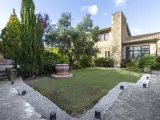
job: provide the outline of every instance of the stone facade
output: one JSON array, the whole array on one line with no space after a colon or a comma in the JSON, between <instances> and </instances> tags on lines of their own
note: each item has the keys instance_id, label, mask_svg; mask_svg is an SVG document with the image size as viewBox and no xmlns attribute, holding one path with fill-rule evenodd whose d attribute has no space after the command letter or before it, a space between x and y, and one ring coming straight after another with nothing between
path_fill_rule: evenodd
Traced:
<instances>
[{"instance_id":1,"label":"stone facade","mask_svg":"<svg viewBox=\"0 0 160 120\"><path fill-rule=\"evenodd\" d=\"M112 15L111 24L112 25L110 30L107 29L106 28L106 33L109 33L109 35L108 39L103 41L100 41L95 45L99 48L100 52L98 56L99 57L106 57L105 53L106 51L110 51L110 59L111 57L114 61L116 67L119 67L122 59L126 59L126 47L129 46L134 46L149 45L150 47L150 55L159 55L160 57L160 33L155 33L142 35L136 36L131 36L131 34L128 25L127 20L122 11L115 13ZM100 34L104 34L104 31L105 29L101 29L103 30L100 30ZM134 43L131 42L133 41Z\"/></svg>"}]
</instances>

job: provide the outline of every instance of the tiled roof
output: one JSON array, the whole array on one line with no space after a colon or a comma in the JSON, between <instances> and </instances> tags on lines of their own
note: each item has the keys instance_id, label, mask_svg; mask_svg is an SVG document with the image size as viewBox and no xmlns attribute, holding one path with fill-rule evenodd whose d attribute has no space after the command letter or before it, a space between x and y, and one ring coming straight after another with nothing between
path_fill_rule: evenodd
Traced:
<instances>
[{"instance_id":1,"label":"tiled roof","mask_svg":"<svg viewBox=\"0 0 160 120\"><path fill-rule=\"evenodd\" d=\"M124 40L123 44L136 43L143 42L156 41L158 39L160 39L160 32L156 32L158 33L153 33L140 35L134 36L129 37Z\"/></svg>"}]
</instances>

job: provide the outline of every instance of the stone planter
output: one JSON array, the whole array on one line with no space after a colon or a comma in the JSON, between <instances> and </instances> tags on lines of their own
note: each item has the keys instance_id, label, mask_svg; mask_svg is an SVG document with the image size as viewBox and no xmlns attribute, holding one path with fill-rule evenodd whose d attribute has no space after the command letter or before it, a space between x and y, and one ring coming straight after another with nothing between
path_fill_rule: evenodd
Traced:
<instances>
[{"instance_id":1,"label":"stone planter","mask_svg":"<svg viewBox=\"0 0 160 120\"><path fill-rule=\"evenodd\" d=\"M68 72L69 70L69 65L67 64L56 64L56 74L51 75L52 77L57 78L67 78L72 77L72 74Z\"/></svg>"},{"instance_id":2,"label":"stone planter","mask_svg":"<svg viewBox=\"0 0 160 120\"><path fill-rule=\"evenodd\" d=\"M56 75L68 75L69 73L68 74L69 69L69 65L67 64L56 64Z\"/></svg>"}]
</instances>

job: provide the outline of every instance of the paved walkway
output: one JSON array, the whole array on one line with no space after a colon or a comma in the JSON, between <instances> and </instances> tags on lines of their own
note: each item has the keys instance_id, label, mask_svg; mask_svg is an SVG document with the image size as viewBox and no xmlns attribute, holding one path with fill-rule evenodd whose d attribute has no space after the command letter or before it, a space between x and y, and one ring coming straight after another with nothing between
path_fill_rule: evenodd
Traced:
<instances>
[{"instance_id":1,"label":"paved walkway","mask_svg":"<svg viewBox=\"0 0 160 120\"><path fill-rule=\"evenodd\" d=\"M4 82L0 82L0 120L41 120L42 116L40 114L36 113L33 107L27 102L19 96L15 95L17 94L16 90L12 86L8 84L8 81L2 81Z\"/></svg>"},{"instance_id":2,"label":"paved walkway","mask_svg":"<svg viewBox=\"0 0 160 120\"><path fill-rule=\"evenodd\" d=\"M105 111L105 113L103 116L102 120L160 120L160 72L153 72L153 74L157 75L157 79L151 78L149 86L149 88L144 88L133 86L127 89L120 95L118 99L108 111Z\"/></svg>"}]
</instances>

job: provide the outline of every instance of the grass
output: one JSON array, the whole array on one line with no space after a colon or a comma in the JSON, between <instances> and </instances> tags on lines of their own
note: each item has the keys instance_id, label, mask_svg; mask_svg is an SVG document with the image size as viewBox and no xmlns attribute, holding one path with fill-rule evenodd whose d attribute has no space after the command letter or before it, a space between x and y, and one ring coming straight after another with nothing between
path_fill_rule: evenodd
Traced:
<instances>
[{"instance_id":1,"label":"grass","mask_svg":"<svg viewBox=\"0 0 160 120\"><path fill-rule=\"evenodd\" d=\"M116 85L120 82L135 82L142 76L138 73L115 69L94 68L90 68L92 69L83 69L72 71L73 73L73 77L68 79L54 79L45 77L45 78L36 81L32 83L31 82L31 86L42 94L47 97L55 103L69 114L74 116L77 115L81 114L86 110L90 109L94 105L110 90Z\"/></svg>"}]
</instances>

